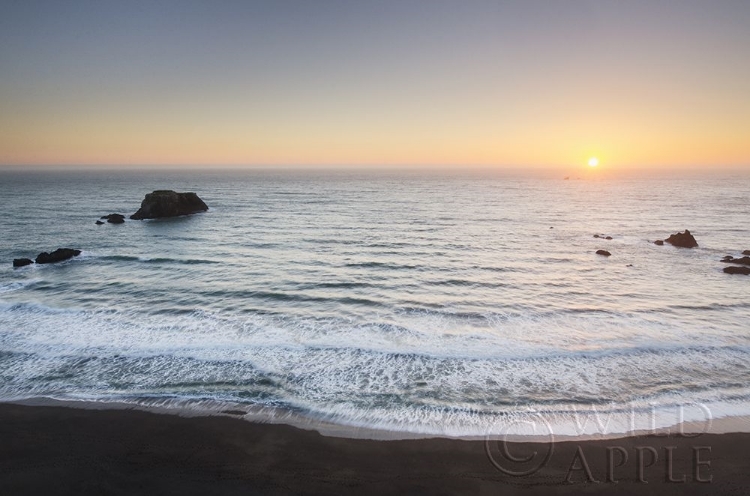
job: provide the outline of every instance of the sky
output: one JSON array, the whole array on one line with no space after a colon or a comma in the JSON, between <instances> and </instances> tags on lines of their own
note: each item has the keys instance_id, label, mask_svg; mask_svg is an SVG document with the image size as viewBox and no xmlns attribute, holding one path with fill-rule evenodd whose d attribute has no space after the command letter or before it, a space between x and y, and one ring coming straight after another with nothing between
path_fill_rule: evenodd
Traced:
<instances>
[{"instance_id":1,"label":"sky","mask_svg":"<svg viewBox=\"0 0 750 496\"><path fill-rule=\"evenodd\" d=\"M343 166L429 166L515 168L572 167L598 156L601 168L750 168L750 3L746 0L680 0L416 1L410 0L362 2L346 1L39 1L3 1L0 10L0 166L48 165Z\"/></svg>"}]
</instances>

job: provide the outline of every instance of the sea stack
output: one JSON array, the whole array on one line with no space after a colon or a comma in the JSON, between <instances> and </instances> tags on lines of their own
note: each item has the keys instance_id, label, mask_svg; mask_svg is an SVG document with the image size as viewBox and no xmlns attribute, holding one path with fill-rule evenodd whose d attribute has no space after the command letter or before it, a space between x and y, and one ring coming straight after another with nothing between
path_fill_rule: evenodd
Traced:
<instances>
[{"instance_id":1,"label":"sea stack","mask_svg":"<svg viewBox=\"0 0 750 496\"><path fill-rule=\"evenodd\" d=\"M208 210L208 206L193 192L178 193L170 190L158 190L146 195L139 210L129 218L136 220L173 217L192 214Z\"/></svg>"},{"instance_id":2,"label":"sea stack","mask_svg":"<svg viewBox=\"0 0 750 496\"><path fill-rule=\"evenodd\" d=\"M698 247L698 243L692 235L689 230L686 229L683 234L679 232L671 235L664 241L676 247L691 248Z\"/></svg>"}]
</instances>

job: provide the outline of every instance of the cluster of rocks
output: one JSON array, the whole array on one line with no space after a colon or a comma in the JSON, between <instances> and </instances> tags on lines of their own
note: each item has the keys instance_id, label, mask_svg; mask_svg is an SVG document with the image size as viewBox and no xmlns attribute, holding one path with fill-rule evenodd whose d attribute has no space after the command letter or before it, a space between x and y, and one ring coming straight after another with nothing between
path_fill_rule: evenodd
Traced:
<instances>
[{"instance_id":1,"label":"cluster of rocks","mask_svg":"<svg viewBox=\"0 0 750 496\"><path fill-rule=\"evenodd\" d=\"M13 267L21 267L29 265L33 263L42 264L46 264L55 263L67 260L81 254L81 250L68 248L59 248L51 253L43 252L36 257L35 261L27 258L13 259Z\"/></svg>"},{"instance_id":2,"label":"cluster of rocks","mask_svg":"<svg viewBox=\"0 0 750 496\"><path fill-rule=\"evenodd\" d=\"M723 269L723 272L730 274L750 275L750 250L746 250L742 252L743 257L739 258L736 258L732 256L726 256L720 261L726 263L740 265L738 266L728 266Z\"/></svg>"},{"instance_id":3,"label":"cluster of rocks","mask_svg":"<svg viewBox=\"0 0 750 496\"><path fill-rule=\"evenodd\" d=\"M744 250L741 258L736 258L730 255L724 257L721 262L734 265L724 267L723 273L732 274L750 275L750 250ZM693 235L687 229L683 232L678 232L669 236L666 240L654 240L654 244L662 246L667 243L680 248L694 248L699 246ZM612 256L608 250L598 249L595 254L605 256ZM593 238L610 240L612 237L599 234L595 234Z\"/></svg>"},{"instance_id":4,"label":"cluster of rocks","mask_svg":"<svg viewBox=\"0 0 750 496\"><path fill-rule=\"evenodd\" d=\"M193 192L178 193L171 190L157 190L146 195L139 210L129 217L136 220L174 217L192 214L209 210L208 206ZM13 267L21 267L29 265L35 262L39 264L46 264L60 262L79 255L81 251L76 249L66 248L60 248L50 253L44 252L39 254L35 261L27 258L13 259ZM114 213L100 217L95 223L102 226L105 222L113 224L121 224L125 222L125 215Z\"/></svg>"},{"instance_id":5,"label":"cluster of rocks","mask_svg":"<svg viewBox=\"0 0 750 496\"><path fill-rule=\"evenodd\" d=\"M686 248L691 248L698 247L698 243L692 235L689 230L686 229L685 231L670 235L666 240L657 240L653 243L662 247L665 242L677 247ZM612 236L606 236L603 234L594 234L593 238L608 240L612 240ZM610 256L611 254L608 250L596 250L596 254L606 256Z\"/></svg>"}]
</instances>

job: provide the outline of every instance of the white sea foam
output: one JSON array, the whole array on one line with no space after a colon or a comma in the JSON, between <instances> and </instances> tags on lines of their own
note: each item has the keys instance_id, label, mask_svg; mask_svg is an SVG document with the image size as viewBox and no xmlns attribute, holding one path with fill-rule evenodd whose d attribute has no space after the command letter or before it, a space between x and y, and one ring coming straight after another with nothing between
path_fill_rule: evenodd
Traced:
<instances>
[{"instance_id":1,"label":"white sea foam","mask_svg":"<svg viewBox=\"0 0 750 496\"><path fill-rule=\"evenodd\" d=\"M0 283L0 294L12 292L17 291L30 286L40 281L40 279L37 278L33 279L29 279L14 281Z\"/></svg>"},{"instance_id":2,"label":"white sea foam","mask_svg":"<svg viewBox=\"0 0 750 496\"><path fill-rule=\"evenodd\" d=\"M681 404L725 405L721 411L746 412L750 391L742 383L750 376L748 343L724 342L718 336L686 346L676 346L672 337L633 345L633 341L586 343L576 330L602 325L598 320L579 316L520 318L494 315L453 318L443 314L408 313L400 323L352 323L342 319L306 320L265 316L229 316L200 311L191 314L155 316L129 312L58 309L27 303L4 306L0 311L2 381L0 396L10 398L52 395L71 398L149 399L236 402L290 408L313 417L348 425L427 434L475 436L497 425L512 430L519 420L542 415L560 435L592 434L593 424L576 432L575 413L588 407L612 418L605 435L641 427L655 408L654 426L661 427L674 423L668 415ZM636 318L624 321L625 326L646 326L662 335L680 331ZM566 337L545 343L542 328L551 336ZM605 325L600 337L609 335Z\"/></svg>"}]
</instances>

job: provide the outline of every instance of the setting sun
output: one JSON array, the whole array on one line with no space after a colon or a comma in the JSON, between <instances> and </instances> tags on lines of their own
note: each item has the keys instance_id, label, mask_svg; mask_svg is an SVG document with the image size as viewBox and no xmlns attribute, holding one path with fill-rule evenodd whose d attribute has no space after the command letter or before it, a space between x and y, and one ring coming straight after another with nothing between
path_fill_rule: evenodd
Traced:
<instances>
[{"instance_id":1,"label":"setting sun","mask_svg":"<svg viewBox=\"0 0 750 496\"><path fill-rule=\"evenodd\" d=\"M588 165L591 167L596 167L599 165L599 161L598 158L594 157L590 157L588 161Z\"/></svg>"}]
</instances>

